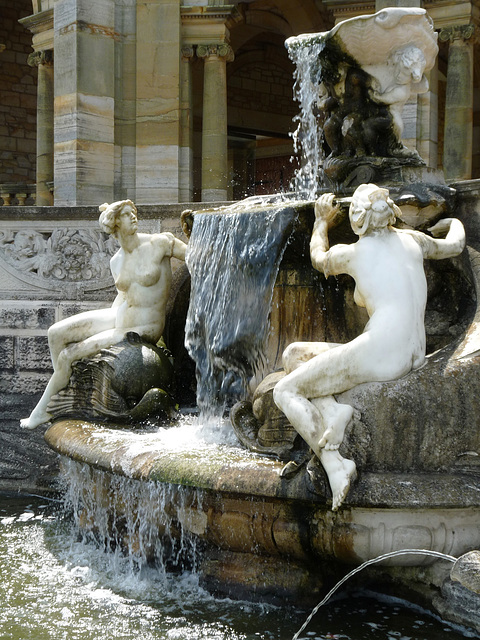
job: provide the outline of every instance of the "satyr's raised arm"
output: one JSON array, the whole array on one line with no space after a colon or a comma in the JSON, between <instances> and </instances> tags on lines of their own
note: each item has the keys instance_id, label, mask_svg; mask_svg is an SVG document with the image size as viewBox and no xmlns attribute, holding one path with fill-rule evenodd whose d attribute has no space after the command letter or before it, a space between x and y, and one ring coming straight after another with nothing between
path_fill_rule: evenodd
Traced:
<instances>
[{"instance_id":1,"label":"satyr's raised arm","mask_svg":"<svg viewBox=\"0 0 480 640\"><path fill-rule=\"evenodd\" d=\"M319 271L324 272L325 262L329 248L328 231L333 221L339 212L339 205L333 205L334 194L328 193L321 196L315 203L315 221L310 242L310 253L312 264Z\"/></svg>"},{"instance_id":2,"label":"satyr's raised arm","mask_svg":"<svg viewBox=\"0 0 480 640\"><path fill-rule=\"evenodd\" d=\"M417 232L423 251L424 257L428 259L442 259L452 257L460 254L465 246L465 231L462 222L455 218L446 218L441 220L428 230L433 234L433 238L421 233ZM439 236L445 236L444 238Z\"/></svg>"},{"instance_id":3,"label":"satyr's raised arm","mask_svg":"<svg viewBox=\"0 0 480 640\"><path fill-rule=\"evenodd\" d=\"M323 194L315 204L315 220L310 243L310 254L313 267L323 273L327 277L330 275L336 275L340 273L350 273L349 265L352 252L352 245L338 244L331 248L329 247L328 230L335 225L341 215L341 209L339 204L333 204L334 194Z\"/></svg>"}]
</instances>

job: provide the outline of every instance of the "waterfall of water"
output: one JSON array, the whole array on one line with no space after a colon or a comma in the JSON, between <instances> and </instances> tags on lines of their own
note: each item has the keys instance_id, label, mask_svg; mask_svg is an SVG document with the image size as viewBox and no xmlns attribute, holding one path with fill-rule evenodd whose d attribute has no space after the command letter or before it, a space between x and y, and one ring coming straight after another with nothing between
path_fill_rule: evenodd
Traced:
<instances>
[{"instance_id":1,"label":"waterfall of water","mask_svg":"<svg viewBox=\"0 0 480 640\"><path fill-rule=\"evenodd\" d=\"M194 513L201 513L201 490L192 495L187 488L163 483L141 482L116 474L109 474L69 459L62 459L62 480L65 487L64 507L73 514L75 524L86 539L93 538L102 549L112 554L114 558L126 554L132 572L139 572L145 565L153 563L165 580L170 569L196 571L198 538L189 532L196 527L190 521Z\"/></svg>"},{"instance_id":2,"label":"waterfall of water","mask_svg":"<svg viewBox=\"0 0 480 640\"><path fill-rule=\"evenodd\" d=\"M322 168L324 159L323 142L323 132L318 113L319 89L321 82L321 75L320 54L324 47L324 43L320 40L309 43L309 46L300 46L296 39L287 40L287 45L289 56L295 65L294 78L294 98L299 102L300 112L294 119L298 126L292 135L295 153L301 158L300 169L296 172L292 188L297 194L301 194L308 200L315 200L323 183L323 173Z\"/></svg>"},{"instance_id":3,"label":"waterfall of water","mask_svg":"<svg viewBox=\"0 0 480 640\"><path fill-rule=\"evenodd\" d=\"M196 214L186 260L191 276L191 295L186 327L186 347L196 364L197 378L197 403L202 414L222 413L228 403L247 397L250 380L262 374L266 365L264 352L269 325L268 321L274 284L280 262L297 214L292 206L284 202L274 206L255 207L246 200L236 206L215 214L210 213Z\"/></svg>"}]
</instances>

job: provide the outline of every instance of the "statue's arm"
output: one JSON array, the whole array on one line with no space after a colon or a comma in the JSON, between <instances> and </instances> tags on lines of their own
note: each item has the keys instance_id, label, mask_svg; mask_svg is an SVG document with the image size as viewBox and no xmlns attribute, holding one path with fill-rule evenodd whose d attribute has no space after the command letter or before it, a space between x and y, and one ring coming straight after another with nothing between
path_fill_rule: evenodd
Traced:
<instances>
[{"instance_id":1,"label":"statue's arm","mask_svg":"<svg viewBox=\"0 0 480 640\"><path fill-rule=\"evenodd\" d=\"M460 254L465 246L465 231L462 222L455 218L446 218L441 220L429 229L434 237L430 237L424 234L419 234L421 237L421 244L425 258L430 259L442 259L452 257Z\"/></svg>"},{"instance_id":2,"label":"statue's arm","mask_svg":"<svg viewBox=\"0 0 480 640\"><path fill-rule=\"evenodd\" d=\"M348 257L351 247L348 245L336 245L331 249L329 245L328 231L335 223L341 215L341 210L339 204L333 205L334 194L324 194L315 202L315 220L310 243L310 255L313 267L327 276L342 273L348 273Z\"/></svg>"},{"instance_id":3,"label":"statue's arm","mask_svg":"<svg viewBox=\"0 0 480 640\"><path fill-rule=\"evenodd\" d=\"M165 238L168 242L169 246L169 252L167 253L170 257L174 257L180 260L184 261L187 245L182 241L177 238L170 232L166 232L162 234L159 234L157 238L160 243L165 242ZM164 249L165 247L164 243L163 245Z\"/></svg>"},{"instance_id":4,"label":"statue's arm","mask_svg":"<svg viewBox=\"0 0 480 640\"><path fill-rule=\"evenodd\" d=\"M122 256L118 250L111 259L110 262L110 267L111 271L115 284L117 283L117 280L120 273ZM113 308L118 307L125 301L125 294L117 289L117 295L112 305Z\"/></svg>"},{"instance_id":5,"label":"statue's arm","mask_svg":"<svg viewBox=\"0 0 480 640\"><path fill-rule=\"evenodd\" d=\"M373 96L374 100L383 104L390 105L397 103L401 103L406 101L410 94L410 88L406 85L397 85L383 92L379 91L374 91Z\"/></svg>"},{"instance_id":6,"label":"statue's arm","mask_svg":"<svg viewBox=\"0 0 480 640\"><path fill-rule=\"evenodd\" d=\"M180 260L184 261L187 247L187 244L177 238L174 237L174 242L172 252L172 256Z\"/></svg>"}]
</instances>

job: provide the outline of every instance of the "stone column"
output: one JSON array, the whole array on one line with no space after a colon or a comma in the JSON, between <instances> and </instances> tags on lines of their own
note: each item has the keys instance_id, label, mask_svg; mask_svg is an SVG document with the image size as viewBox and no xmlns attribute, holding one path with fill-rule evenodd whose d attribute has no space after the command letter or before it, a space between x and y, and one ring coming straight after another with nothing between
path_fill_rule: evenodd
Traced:
<instances>
[{"instance_id":1,"label":"stone column","mask_svg":"<svg viewBox=\"0 0 480 640\"><path fill-rule=\"evenodd\" d=\"M445 115L445 124L443 166L446 180L452 182L471 178L472 158L473 104L473 50L475 31L474 25L467 25L447 27L441 30L439 36L440 41L449 42Z\"/></svg>"},{"instance_id":2,"label":"stone column","mask_svg":"<svg viewBox=\"0 0 480 640\"><path fill-rule=\"evenodd\" d=\"M179 159L179 202L191 202L193 199L193 134L192 75L191 66L194 55L194 50L193 46L185 46L181 49L180 90L180 136Z\"/></svg>"},{"instance_id":3,"label":"stone column","mask_svg":"<svg viewBox=\"0 0 480 640\"><path fill-rule=\"evenodd\" d=\"M179 202L179 120L180 31L180 0L149 0L136 3L136 197L137 203Z\"/></svg>"},{"instance_id":4,"label":"stone column","mask_svg":"<svg viewBox=\"0 0 480 640\"><path fill-rule=\"evenodd\" d=\"M37 128L36 163L36 206L53 206L53 197L50 188L54 178L53 166L54 150L54 83L53 50L34 51L28 58L29 65L38 67L37 94Z\"/></svg>"},{"instance_id":5,"label":"stone column","mask_svg":"<svg viewBox=\"0 0 480 640\"><path fill-rule=\"evenodd\" d=\"M418 95L416 128L417 150L420 155L427 164L428 167L436 169L438 165L438 67L437 64L427 74L429 85L428 92Z\"/></svg>"},{"instance_id":6,"label":"stone column","mask_svg":"<svg viewBox=\"0 0 480 640\"><path fill-rule=\"evenodd\" d=\"M56 205L90 205L112 200L114 180L114 86L115 70L114 61L115 19L115 0L81 0L56 0L54 7L55 93L55 137L54 176Z\"/></svg>"},{"instance_id":7,"label":"stone column","mask_svg":"<svg viewBox=\"0 0 480 640\"><path fill-rule=\"evenodd\" d=\"M197 55L204 59L204 84L203 107L202 146L202 201L222 201L227 199L228 168L227 163L227 99L226 76L226 63L234 60L233 51L229 45L223 44L199 45L197 49Z\"/></svg>"}]
</instances>

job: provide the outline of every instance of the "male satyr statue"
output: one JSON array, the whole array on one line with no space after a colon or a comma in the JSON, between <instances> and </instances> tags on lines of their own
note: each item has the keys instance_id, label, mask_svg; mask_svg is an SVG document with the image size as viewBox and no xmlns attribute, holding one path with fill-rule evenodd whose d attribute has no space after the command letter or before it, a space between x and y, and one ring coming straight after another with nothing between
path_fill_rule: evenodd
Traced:
<instances>
[{"instance_id":1,"label":"male satyr statue","mask_svg":"<svg viewBox=\"0 0 480 640\"><path fill-rule=\"evenodd\" d=\"M110 266L118 293L111 308L88 311L62 320L49 327L48 336L54 372L40 400L29 417L20 421L23 427L32 428L49 421L51 417L47 410L50 398L68 385L74 362L94 355L103 349L121 342L130 331L148 342L156 344L164 331L166 305L170 290L172 276L170 258L185 259L186 244L169 233L146 234L137 232L137 210L131 199L114 203L101 205L99 223L103 231L114 236L120 242L120 248L111 259Z\"/></svg>"},{"instance_id":2,"label":"male satyr statue","mask_svg":"<svg viewBox=\"0 0 480 640\"><path fill-rule=\"evenodd\" d=\"M350 274L355 280L355 303L367 309L369 320L362 334L347 344L317 343L293 343L284 351L283 358L286 375L274 388L274 401L320 460L327 474L333 495L333 511L341 505L356 474L355 462L341 456L338 450L353 412L352 406L336 402L334 396L361 383L396 379L421 366L425 361L426 343L424 323L427 289L423 259L442 259L460 254L466 244L463 224L457 219L442 219L429 230L435 238L415 230L400 230L393 227L399 209L389 197L389 191L372 184L364 184L355 189L349 211L351 227L359 239L351 245L340 244L329 248L328 231L340 211L333 194L324 194L315 204L315 221L310 245L312 265L325 275Z\"/></svg>"}]
</instances>

